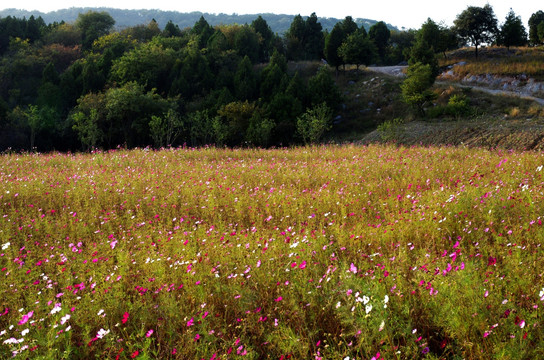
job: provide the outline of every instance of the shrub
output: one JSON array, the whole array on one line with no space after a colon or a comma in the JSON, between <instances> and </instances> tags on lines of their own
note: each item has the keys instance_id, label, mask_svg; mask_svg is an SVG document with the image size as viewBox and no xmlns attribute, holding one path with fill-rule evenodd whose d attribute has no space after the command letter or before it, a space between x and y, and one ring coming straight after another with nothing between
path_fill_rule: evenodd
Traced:
<instances>
[{"instance_id":1,"label":"shrub","mask_svg":"<svg viewBox=\"0 0 544 360\"><path fill-rule=\"evenodd\" d=\"M305 144L311 143L315 143L322 137L325 132L331 128L332 111L325 102L321 104L313 107L297 118L297 129Z\"/></svg>"}]
</instances>

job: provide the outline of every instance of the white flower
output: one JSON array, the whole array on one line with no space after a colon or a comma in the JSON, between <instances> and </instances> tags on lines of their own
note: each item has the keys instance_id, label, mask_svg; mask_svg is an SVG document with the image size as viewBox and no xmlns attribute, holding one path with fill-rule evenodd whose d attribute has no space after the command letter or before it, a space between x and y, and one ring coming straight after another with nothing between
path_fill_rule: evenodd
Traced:
<instances>
[{"instance_id":1,"label":"white flower","mask_svg":"<svg viewBox=\"0 0 544 360\"><path fill-rule=\"evenodd\" d=\"M341 302L339 300L337 304L336 303L336 308L339 308L341 306Z\"/></svg>"},{"instance_id":2,"label":"white flower","mask_svg":"<svg viewBox=\"0 0 544 360\"><path fill-rule=\"evenodd\" d=\"M68 321L69 320L71 316L70 314L66 314L65 316L61 318L61 324L65 324L67 320Z\"/></svg>"},{"instance_id":3,"label":"white flower","mask_svg":"<svg viewBox=\"0 0 544 360\"><path fill-rule=\"evenodd\" d=\"M367 306L366 304L365 311L367 315L372 309L372 304L368 304Z\"/></svg>"},{"instance_id":4,"label":"white flower","mask_svg":"<svg viewBox=\"0 0 544 360\"><path fill-rule=\"evenodd\" d=\"M2 245L2 250L5 250L11 245L10 242L8 242Z\"/></svg>"},{"instance_id":5,"label":"white flower","mask_svg":"<svg viewBox=\"0 0 544 360\"><path fill-rule=\"evenodd\" d=\"M54 314L61 311L62 308L61 307L56 305L51 311L51 312L49 313Z\"/></svg>"},{"instance_id":6,"label":"white flower","mask_svg":"<svg viewBox=\"0 0 544 360\"><path fill-rule=\"evenodd\" d=\"M370 300L369 297L365 296L363 296L363 304L364 304L366 305L369 301Z\"/></svg>"},{"instance_id":7,"label":"white flower","mask_svg":"<svg viewBox=\"0 0 544 360\"><path fill-rule=\"evenodd\" d=\"M544 288L540 291L539 296L541 301L544 301Z\"/></svg>"},{"instance_id":8,"label":"white flower","mask_svg":"<svg viewBox=\"0 0 544 360\"><path fill-rule=\"evenodd\" d=\"M29 329L27 328L25 329L21 332L22 337L23 335L24 337L27 333L28 335Z\"/></svg>"},{"instance_id":9,"label":"white flower","mask_svg":"<svg viewBox=\"0 0 544 360\"><path fill-rule=\"evenodd\" d=\"M384 328L385 324L385 322L383 319L380 325L378 330L381 332Z\"/></svg>"},{"instance_id":10,"label":"white flower","mask_svg":"<svg viewBox=\"0 0 544 360\"><path fill-rule=\"evenodd\" d=\"M98 331L97 336L97 338L101 339L102 338L110 332L110 330L105 330L102 328Z\"/></svg>"}]
</instances>

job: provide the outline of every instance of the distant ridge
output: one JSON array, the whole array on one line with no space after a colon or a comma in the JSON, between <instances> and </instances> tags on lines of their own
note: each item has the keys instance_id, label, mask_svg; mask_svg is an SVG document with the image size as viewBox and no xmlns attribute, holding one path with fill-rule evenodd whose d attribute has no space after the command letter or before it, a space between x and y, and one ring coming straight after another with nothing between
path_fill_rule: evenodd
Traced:
<instances>
[{"instance_id":1,"label":"distant ridge","mask_svg":"<svg viewBox=\"0 0 544 360\"><path fill-rule=\"evenodd\" d=\"M232 24L236 23L241 24L250 23L260 15L266 20L273 32L280 34L286 33L295 15L263 13L264 14L248 14L244 15L234 14L213 14L198 12L183 13L174 11L150 10L126 10L110 8L74 8L64 9L46 13L38 11L32 11L12 9L0 10L0 17L4 17L11 16L19 18L28 18L33 14L35 18L41 16L47 24L60 21L71 22L76 20L79 13L86 12L90 10L99 11L106 11L115 19L117 28L122 28L149 23L154 18L162 29L170 20L179 26L181 29L191 27L203 16L210 25L228 24ZM343 19L321 17L317 13L319 21L322 25L324 30L331 31L335 24ZM368 19L358 18L353 20L360 26L363 25L367 30L378 21ZM392 30L399 30L394 25L386 24Z\"/></svg>"}]
</instances>

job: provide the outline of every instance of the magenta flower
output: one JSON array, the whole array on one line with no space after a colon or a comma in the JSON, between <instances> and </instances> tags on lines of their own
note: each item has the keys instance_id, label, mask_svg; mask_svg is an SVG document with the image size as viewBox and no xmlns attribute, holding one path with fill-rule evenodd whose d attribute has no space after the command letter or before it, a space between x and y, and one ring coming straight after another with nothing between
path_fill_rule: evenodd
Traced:
<instances>
[{"instance_id":1,"label":"magenta flower","mask_svg":"<svg viewBox=\"0 0 544 360\"><path fill-rule=\"evenodd\" d=\"M146 333L145 337L146 335L146 338L148 338L155 332L153 331L155 330L151 329Z\"/></svg>"},{"instance_id":2,"label":"magenta flower","mask_svg":"<svg viewBox=\"0 0 544 360\"><path fill-rule=\"evenodd\" d=\"M21 320L20 320L18 324L21 325L25 324L33 315L33 313L35 312L31 311L30 312L24 315L23 316Z\"/></svg>"},{"instance_id":3,"label":"magenta flower","mask_svg":"<svg viewBox=\"0 0 544 360\"><path fill-rule=\"evenodd\" d=\"M188 321L187 322L187 327L189 327L194 325L194 318L192 318Z\"/></svg>"}]
</instances>

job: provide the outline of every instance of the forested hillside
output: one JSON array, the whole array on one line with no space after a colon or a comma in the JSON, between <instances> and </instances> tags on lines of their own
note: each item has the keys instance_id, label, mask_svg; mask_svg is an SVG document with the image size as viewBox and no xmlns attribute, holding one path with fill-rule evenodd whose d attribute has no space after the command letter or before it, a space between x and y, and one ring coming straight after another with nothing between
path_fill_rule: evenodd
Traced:
<instances>
[{"instance_id":1,"label":"forested hillside","mask_svg":"<svg viewBox=\"0 0 544 360\"><path fill-rule=\"evenodd\" d=\"M500 28L491 7L470 7L459 16L454 27L445 27L429 19L419 30L393 31L382 21L366 29L348 16L327 31L315 13L308 17L294 16L285 34L279 35L261 15L244 24L224 24L212 26L203 15L191 27L182 28L172 21L161 24L154 20L120 29L113 16L105 11L79 13L75 22L47 22L41 17L0 17L0 150L86 150L94 148L134 147L179 145L256 146L266 147L318 142L331 129L337 134L346 134L354 128L376 127L382 122L407 117L409 105L416 116L424 117L434 113L455 116L470 116L471 112L464 111L469 101L462 97L446 99L447 106L443 111L436 107L437 93L431 89L440 70L437 58L446 56L447 51L466 45L473 45L477 57L479 46L494 44L507 47L525 45L540 46L544 40L544 12L535 12L529 22L529 38L519 18L511 11ZM346 88L353 85L343 70L348 65L355 69L372 64L393 65L403 62L410 64L405 82L388 90L381 99L369 98L363 104L359 95ZM386 107L397 109L384 118ZM405 108L398 110L393 103L402 103ZM350 113L351 119L341 118Z\"/></svg>"},{"instance_id":2,"label":"forested hillside","mask_svg":"<svg viewBox=\"0 0 544 360\"><path fill-rule=\"evenodd\" d=\"M5 17L10 16L20 18L33 16L37 18L42 17L46 23L63 22L74 22L80 13L84 13L88 11L103 11L107 12L115 19L117 28L121 29L148 23L154 19L159 25L161 29L170 21L177 25L182 29L192 27L197 20L203 15L211 26L235 24L249 24L259 16L266 20L271 29L274 33L283 34L288 30L295 15L263 13L265 14L213 14L198 12L182 13L174 11L165 11L153 9L130 10L109 8L82 8L74 7L45 13L37 11L32 11L13 9L7 9L0 11L0 17ZM329 31L342 19L320 17L320 22L324 30ZM367 30L379 21L363 18L358 18L353 20L360 26L364 26ZM386 24L392 30L398 30L394 25Z\"/></svg>"},{"instance_id":3,"label":"forested hillside","mask_svg":"<svg viewBox=\"0 0 544 360\"><path fill-rule=\"evenodd\" d=\"M8 17L0 19L0 90L1 148L52 150L70 150L124 146L159 146L186 144L193 146L209 144L236 146L243 145L265 146L284 145L317 141L331 126L333 114L341 107L342 98L334 79L334 73L322 60L328 46L336 51L350 34L361 34L370 53L360 63L400 61L378 51L386 45L391 32L382 21L369 29L370 36L349 17L336 25L335 35L341 28L340 42L326 41L326 32L315 14L307 18L296 16L283 36L274 33L264 18L258 16L249 24L220 25L212 27L203 16L189 29L181 29L170 20L162 30L156 21L116 30L114 18L106 12L90 11L79 15L75 22L46 23L41 17L20 18ZM345 60L353 62L351 53ZM333 62L335 67L345 62Z\"/></svg>"}]
</instances>

